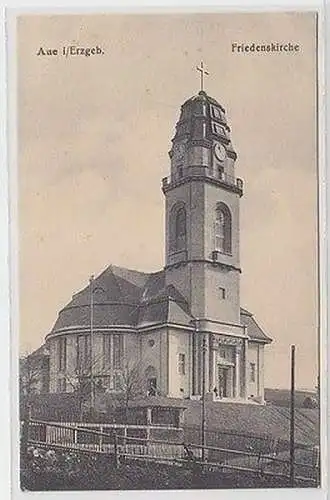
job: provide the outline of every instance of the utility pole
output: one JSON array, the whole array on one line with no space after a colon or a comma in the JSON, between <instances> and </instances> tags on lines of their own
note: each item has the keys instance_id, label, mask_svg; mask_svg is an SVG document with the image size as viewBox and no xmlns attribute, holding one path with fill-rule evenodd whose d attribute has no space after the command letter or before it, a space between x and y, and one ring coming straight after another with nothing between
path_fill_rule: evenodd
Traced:
<instances>
[{"instance_id":1,"label":"utility pole","mask_svg":"<svg viewBox=\"0 0 330 500\"><path fill-rule=\"evenodd\" d=\"M295 345L291 345L291 387L290 410L290 486L294 488L295 478L294 480L295 469L294 471L295 465Z\"/></svg>"},{"instance_id":2,"label":"utility pole","mask_svg":"<svg viewBox=\"0 0 330 500\"><path fill-rule=\"evenodd\" d=\"M206 339L204 334L203 333L202 342L202 427L202 437L201 441L202 447L202 462L204 462L205 458L206 433L206 420L205 409L206 411L205 404L205 374L206 362L205 362L207 346L206 345Z\"/></svg>"},{"instance_id":3,"label":"utility pole","mask_svg":"<svg viewBox=\"0 0 330 500\"><path fill-rule=\"evenodd\" d=\"M93 293L94 293L93 286L94 276L93 274L90 278L90 372L91 394L91 408L94 412L95 402L94 383L93 360L94 348L93 344L94 338L93 326L94 318L93 319L94 314Z\"/></svg>"}]
</instances>

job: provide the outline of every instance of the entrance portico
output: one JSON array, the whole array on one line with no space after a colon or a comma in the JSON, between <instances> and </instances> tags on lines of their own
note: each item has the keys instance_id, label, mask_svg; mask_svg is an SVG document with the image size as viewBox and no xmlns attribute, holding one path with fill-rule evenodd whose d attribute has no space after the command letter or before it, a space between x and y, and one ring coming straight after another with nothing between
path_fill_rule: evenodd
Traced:
<instances>
[{"instance_id":1,"label":"entrance portico","mask_svg":"<svg viewBox=\"0 0 330 500\"><path fill-rule=\"evenodd\" d=\"M242 351L237 339L223 339L223 338L218 341L218 345L215 349L215 364L213 367L214 376L212 381L213 383L213 390L216 388L218 395L225 398L239 398L244 392L240 383L244 381L244 377L241 377L242 366L241 353Z\"/></svg>"},{"instance_id":2,"label":"entrance portico","mask_svg":"<svg viewBox=\"0 0 330 500\"><path fill-rule=\"evenodd\" d=\"M219 398L238 399L247 399L247 371L246 367L247 361L247 337L243 329L240 335L220 334L212 333L204 334L200 331L196 334L200 337L200 342L195 342L195 360L200 362L195 363L195 380L198 371L200 376L195 388L194 395L201 395L203 367L202 364L202 347L204 338L205 360L205 386L206 392L215 393Z\"/></svg>"}]
</instances>

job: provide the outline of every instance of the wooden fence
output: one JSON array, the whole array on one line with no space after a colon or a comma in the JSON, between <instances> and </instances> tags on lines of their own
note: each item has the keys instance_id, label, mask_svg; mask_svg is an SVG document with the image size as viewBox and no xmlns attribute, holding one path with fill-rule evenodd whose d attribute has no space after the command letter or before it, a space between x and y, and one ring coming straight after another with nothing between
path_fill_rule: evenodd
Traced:
<instances>
[{"instance_id":1,"label":"wooden fence","mask_svg":"<svg viewBox=\"0 0 330 500\"><path fill-rule=\"evenodd\" d=\"M285 456L289 450L290 446L289 440L274 437L267 435L261 435L257 436L253 434L221 430L207 429L205 433L205 446L217 447L241 451L250 452L267 455ZM319 459L319 447L296 442L295 447L297 454L304 462L308 461L317 467ZM184 426L184 441L196 445L201 444L201 430L200 426Z\"/></svg>"},{"instance_id":2,"label":"wooden fence","mask_svg":"<svg viewBox=\"0 0 330 500\"><path fill-rule=\"evenodd\" d=\"M176 441L150 439L150 431L153 426L143 426L119 424L67 424L32 420L24 424L22 428L22 436L25 440L24 447L32 446L37 448L66 450L71 453L92 453L113 455L115 465L120 460L132 459L137 460L150 460L175 463L179 466L192 466L199 465L224 471L232 470L249 472L280 477L289 477L289 460L280 458L274 455L262 451L256 452L237 450L212 446L204 446L204 463L201 459L203 447L197 444L188 444ZM300 480L312 482L317 485L319 481L319 466L309 462L297 462L295 466L295 477Z\"/></svg>"}]
</instances>

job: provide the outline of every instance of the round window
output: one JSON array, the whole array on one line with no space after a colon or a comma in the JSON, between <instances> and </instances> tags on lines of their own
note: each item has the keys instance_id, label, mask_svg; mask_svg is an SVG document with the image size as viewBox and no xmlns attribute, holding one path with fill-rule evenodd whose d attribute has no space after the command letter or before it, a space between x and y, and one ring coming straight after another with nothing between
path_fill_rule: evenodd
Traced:
<instances>
[{"instance_id":1,"label":"round window","mask_svg":"<svg viewBox=\"0 0 330 500\"><path fill-rule=\"evenodd\" d=\"M148 345L151 347L153 347L155 343L156 342L152 339L151 338L148 342Z\"/></svg>"}]
</instances>

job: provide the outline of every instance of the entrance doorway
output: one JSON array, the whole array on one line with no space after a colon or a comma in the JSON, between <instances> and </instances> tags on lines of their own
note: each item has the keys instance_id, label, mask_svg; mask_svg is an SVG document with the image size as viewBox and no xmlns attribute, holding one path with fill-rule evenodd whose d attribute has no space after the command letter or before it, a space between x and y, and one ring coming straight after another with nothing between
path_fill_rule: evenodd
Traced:
<instances>
[{"instance_id":1,"label":"entrance doorway","mask_svg":"<svg viewBox=\"0 0 330 500\"><path fill-rule=\"evenodd\" d=\"M146 383L147 393L149 395L155 396L157 393L157 380L156 371L154 367L149 365L145 372Z\"/></svg>"},{"instance_id":2,"label":"entrance doorway","mask_svg":"<svg viewBox=\"0 0 330 500\"><path fill-rule=\"evenodd\" d=\"M229 398L233 397L232 384L232 367L218 365L218 379L219 395L220 397Z\"/></svg>"},{"instance_id":3,"label":"entrance doorway","mask_svg":"<svg viewBox=\"0 0 330 500\"><path fill-rule=\"evenodd\" d=\"M149 395L153 395L155 396L157 392L157 381L156 377L152 377L147 380L148 393Z\"/></svg>"}]
</instances>

